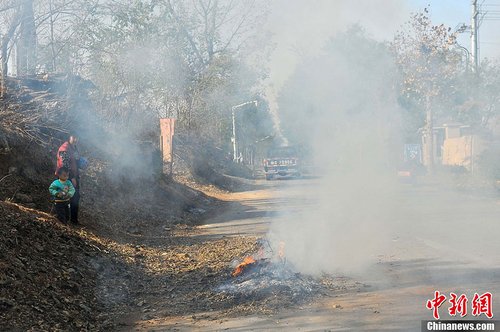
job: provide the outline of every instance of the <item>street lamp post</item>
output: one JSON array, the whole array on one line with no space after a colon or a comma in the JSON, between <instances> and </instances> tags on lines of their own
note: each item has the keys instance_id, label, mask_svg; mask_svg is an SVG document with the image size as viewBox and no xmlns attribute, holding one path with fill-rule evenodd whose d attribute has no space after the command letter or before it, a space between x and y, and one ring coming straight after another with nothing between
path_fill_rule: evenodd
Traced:
<instances>
[{"instance_id":1,"label":"street lamp post","mask_svg":"<svg viewBox=\"0 0 500 332\"><path fill-rule=\"evenodd\" d=\"M232 106L232 135L233 155L233 162L236 162L238 159L238 149L236 135L236 124L235 113L237 109L248 105L253 104L257 107L257 101L250 101L238 105Z\"/></svg>"},{"instance_id":2,"label":"street lamp post","mask_svg":"<svg viewBox=\"0 0 500 332\"><path fill-rule=\"evenodd\" d=\"M465 47L461 45L456 42L455 41L455 45L465 53L466 61L466 67L465 69L467 74L469 71L469 64L471 55L468 49Z\"/></svg>"}]
</instances>

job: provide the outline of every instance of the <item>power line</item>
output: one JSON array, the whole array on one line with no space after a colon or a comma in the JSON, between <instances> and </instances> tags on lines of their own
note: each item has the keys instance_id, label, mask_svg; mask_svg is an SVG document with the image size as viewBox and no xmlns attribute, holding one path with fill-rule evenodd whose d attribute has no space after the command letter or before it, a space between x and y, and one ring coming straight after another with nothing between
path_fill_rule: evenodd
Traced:
<instances>
[{"instance_id":1,"label":"power line","mask_svg":"<svg viewBox=\"0 0 500 332\"><path fill-rule=\"evenodd\" d=\"M486 0L479 1L477 0L472 0L471 3L472 7L471 14L471 20L470 25L463 23L459 24L455 29L455 33L461 33L470 32L471 44L471 57L470 59L475 72L478 72L480 55L479 53L480 49L479 31L483 21L490 21L488 22L500 21L500 1L493 3L485 3ZM481 42L487 45L500 45L500 43L486 41L488 42Z\"/></svg>"},{"instance_id":2,"label":"power line","mask_svg":"<svg viewBox=\"0 0 500 332\"><path fill-rule=\"evenodd\" d=\"M496 21L500 20L500 3L485 3L485 0L483 0L483 2L479 5L479 9L478 9L482 16L481 21L485 20L488 21Z\"/></svg>"}]
</instances>

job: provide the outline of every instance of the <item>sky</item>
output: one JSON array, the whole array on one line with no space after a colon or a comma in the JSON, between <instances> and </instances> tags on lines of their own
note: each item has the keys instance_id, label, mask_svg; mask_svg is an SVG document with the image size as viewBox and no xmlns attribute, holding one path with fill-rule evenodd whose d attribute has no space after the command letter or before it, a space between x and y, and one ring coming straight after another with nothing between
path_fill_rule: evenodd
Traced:
<instances>
[{"instance_id":1,"label":"sky","mask_svg":"<svg viewBox=\"0 0 500 332\"><path fill-rule=\"evenodd\" d=\"M276 47L271 59L271 70L269 88L271 94L276 94L294 69L299 58L304 55L311 55L319 51L327 39L348 26L357 23L361 24L372 37L381 40L391 40L394 35L409 18L412 12L422 11L426 6L430 6L431 19L435 25L443 23L454 29L461 23L470 24L471 8L471 0L307 0L276 0L271 3L271 18L268 29L273 33ZM500 14L492 13L493 9L500 11L500 0L478 0L486 14L485 18L493 18L495 14L498 20L484 20L480 28L480 57L496 58L500 60L500 39L498 38L500 29ZM470 31L459 35L458 43L470 49Z\"/></svg>"},{"instance_id":2,"label":"sky","mask_svg":"<svg viewBox=\"0 0 500 332\"><path fill-rule=\"evenodd\" d=\"M470 25L471 13L471 0L407 0L408 4L408 8L414 11L419 10L430 4L431 12L431 18L434 23L443 23L454 29L458 24L463 23ZM500 27L500 14L495 11L500 12L500 0L478 0L478 4L481 4L480 11L485 15L479 30L480 50L480 58L486 57L491 59L496 58L500 58L500 41L499 37ZM470 32L466 32L461 35L458 42L470 50Z\"/></svg>"}]
</instances>

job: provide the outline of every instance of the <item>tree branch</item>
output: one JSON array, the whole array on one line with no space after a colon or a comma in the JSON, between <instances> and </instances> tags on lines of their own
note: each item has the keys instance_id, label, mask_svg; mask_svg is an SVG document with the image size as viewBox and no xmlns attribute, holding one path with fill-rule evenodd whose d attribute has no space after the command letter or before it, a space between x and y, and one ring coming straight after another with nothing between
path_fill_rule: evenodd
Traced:
<instances>
[{"instance_id":1,"label":"tree branch","mask_svg":"<svg viewBox=\"0 0 500 332\"><path fill-rule=\"evenodd\" d=\"M202 65L206 64L202 55L200 51L193 38L186 28L183 23L174 10L174 9L171 3L171 0L167 0L166 3L169 11L172 16L187 39L196 56Z\"/></svg>"}]
</instances>

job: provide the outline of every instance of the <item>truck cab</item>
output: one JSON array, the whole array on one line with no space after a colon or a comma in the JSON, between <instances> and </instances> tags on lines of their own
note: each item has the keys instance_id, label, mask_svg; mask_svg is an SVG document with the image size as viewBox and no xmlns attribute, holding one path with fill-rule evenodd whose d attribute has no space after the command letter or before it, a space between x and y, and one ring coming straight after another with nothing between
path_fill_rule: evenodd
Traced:
<instances>
[{"instance_id":1,"label":"truck cab","mask_svg":"<svg viewBox=\"0 0 500 332\"><path fill-rule=\"evenodd\" d=\"M271 180L275 178L282 177L301 177L300 164L300 160L298 155L298 151L294 147L288 146L283 147L271 148L267 154L267 158L264 159L263 163L266 179L267 180Z\"/></svg>"}]
</instances>

